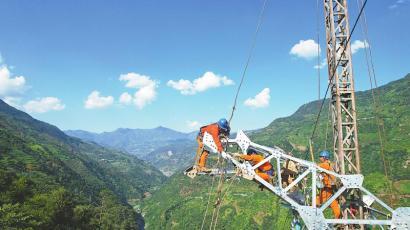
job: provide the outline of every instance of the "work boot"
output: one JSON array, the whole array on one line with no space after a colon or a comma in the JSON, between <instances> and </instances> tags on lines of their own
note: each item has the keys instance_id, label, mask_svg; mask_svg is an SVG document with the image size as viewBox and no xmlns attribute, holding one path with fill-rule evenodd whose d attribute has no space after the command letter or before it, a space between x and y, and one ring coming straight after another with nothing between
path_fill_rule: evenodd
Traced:
<instances>
[{"instance_id":1,"label":"work boot","mask_svg":"<svg viewBox=\"0 0 410 230\"><path fill-rule=\"evenodd\" d=\"M262 185L261 183L258 188L261 190L259 191L263 191L264 187L263 183Z\"/></svg>"}]
</instances>

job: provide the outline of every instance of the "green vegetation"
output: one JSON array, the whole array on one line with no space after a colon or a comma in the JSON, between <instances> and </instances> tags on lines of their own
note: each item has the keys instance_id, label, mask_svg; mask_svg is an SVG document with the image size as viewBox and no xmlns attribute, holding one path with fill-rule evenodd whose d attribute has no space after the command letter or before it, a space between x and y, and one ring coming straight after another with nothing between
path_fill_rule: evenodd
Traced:
<instances>
[{"instance_id":1,"label":"green vegetation","mask_svg":"<svg viewBox=\"0 0 410 230\"><path fill-rule=\"evenodd\" d=\"M139 205L143 197L157 188L165 179L161 172L132 156L81 141L67 136L55 127L32 118L28 115L9 106L0 100L0 225L0 229L136 229L144 224L140 215L136 213L130 205Z\"/></svg>"},{"instance_id":2,"label":"green vegetation","mask_svg":"<svg viewBox=\"0 0 410 230\"><path fill-rule=\"evenodd\" d=\"M181 174L178 174L171 177L169 181L156 193L152 197L145 199L143 213L147 229L198 229L200 228L208 200L209 193L209 187L212 183L212 179L207 177L198 177L192 180ZM289 225L290 215L289 210L280 208L281 204L276 196L272 196L268 190L260 191L254 182L236 178L234 181L228 180L225 182L228 184L232 183L221 207L219 214L217 229L270 229L277 223L281 224L276 229L289 229ZM204 229L209 229L215 200L213 192L210 200L206 221L204 225ZM221 192L225 193L226 188Z\"/></svg>"},{"instance_id":3,"label":"green vegetation","mask_svg":"<svg viewBox=\"0 0 410 230\"><path fill-rule=\"evenodd\" d=\"M33 119L28 115L9 106L0 100L0 229L137 229L143 226L144 220L135 210L141 209L147 229L197 229L201 226L207 203L212 178L200 177L192 180L180 174L175 175L165 182L165 177L155 168L132 156L110 149L69 137L55 127ZM370 91L360 92L356 94L358 100L359 136L362 159L362 170L365 175L365 186L385 200L389 202L390 192L389 186L393 188L393 206L410 206L409 194L410 190L410 74L406 77L379 88L381 105L377 110L377 115L381 117L385 128L384 136L385 156L388 175L385 175L383 162L381 157L375 115ZM225 184L232 184L222 203L218 219L217 229L264 229L268 228L289 229L291 215L289 209L268 191L260 191L253 181L230 179ZM277 145L288 151L292 151L297 157L305 158L308 139L311 133L320 102L316 101L302 106L291 116L274 120L267 128L252 132L251 137L255 142L266 145ZM315 150L330 148L331 139L327 119L328 103L326 103L314 143ZM211 192L211 200L204 228L209 228L215 194ZM326 129L329 136L326 143ZM227 185L221 193L226 193Z\"/></svg>"},{"instance_id":4,"label":"green vegetation","mask_svg":"<svg viewBox=\"0 0 410 230\"><path fill-rule=\"evenodd\" d=\"M410 74L404 78L388 84L379 88L381 106L378 110L378 114L383 118L385 129L385 156L388 169L388 178L384 173L383 162L380 155L380 148L377 131L377 125L370 91L356 93L358 103L359 135L363 172L365 176L365 186L388 202L390 195L389 185L392 185L394 195L393 206L410 206L409 192L410 188L410 100ZM201 226L208 198L208 190L211 185L211 178L199 177L192 180L180 174L176 174L168 182L150 197L144 200L143 211L147 229L197 229ZM283 206L278 199L267 191L259 191L256 183L242 179L238 182L234 181L221 206L217 229L289 229L290 219L289 209ZM251 137L254 142L266 145L277 145L288 151L292 151L297 157L305 158L307 149L308 139L311 135L314 122L321 102L315 101L302 106L291 116L274 120L268 127L251 133ZM327 102L320 120L314 144L315 151L324 149L326 134L328 103ZM329 125L327 147L331 149L331 129ZM205 224L205 229L209 228L212 214L208 214ZM208 213L212 213L214 199L212 199Z\"/></svg>"},{"instance_id":5,"label":"green vegetation","mask_svg":"<svg viewBox=\"0 0 410 230\"><path fill-rule=\"evenodd\" d=\"M371 191L377 194L384 195L391 193L389 187L393 188L394 199L393 206L410 206L410 200L401 198L407 194L403 190L409 182L410 176L410 95L410 73L403 78L378 88L374 92L376 97L379 101L379 107L375 109L371 91L357 92L357 112L362 172L366 176L365 184L369 186ZM253 141L265 145L276 145L294 153L297 157L305 158L309 139L311 135L316 116L319 110L320 101L315 101L302 106L292 115L288 117L277 119L265 128L259 130L251 136ZM322 113L314 141L314 150L332 149L332 130L328 119L329 101L326 101ZM384 127L383 138L385 159L388 178L386 178L380 148L377 117L381 117ZM326 129L328 137L326 143ZM389 186L395 184L401 186Z\"/></svg>"}]
</instances>

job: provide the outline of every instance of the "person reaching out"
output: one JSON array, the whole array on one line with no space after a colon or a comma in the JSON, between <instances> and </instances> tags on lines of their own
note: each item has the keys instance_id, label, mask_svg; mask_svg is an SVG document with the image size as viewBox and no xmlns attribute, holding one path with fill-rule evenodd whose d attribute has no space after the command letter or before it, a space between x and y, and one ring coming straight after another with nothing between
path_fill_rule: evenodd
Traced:
<instances>
[{"instance_id":1,"label":"person reaching out","mask_svg":"<svg viewBox=\"0 0 410 230\"><path fill-rule=\"evenodd\" d=\"M273 167L269 161L267 161L255 169L256 174L263 179L269 183L272 183L272 179L274 175L274 171ZM265 159L265 158L257 153L255 149L250 148L247 150L247 154L234 154L234 156L239 157L239 158L250 162L252 166L256 165Z\"/></svg>"},{"instance_id":2,"label":"person reaching out","mask_svg":"<svg viewBox=\"0 0 410 230\"><path fill-rule=\"evenodd\" d=\"M230 131L230 129L228 121L224 118L222 118L216 123L211 124L201 127L197 137L198 146L197 151L197 155L195 163L196 163L197 169L200 172L209 172L210 170L206 168L206 164L209 153L210 152L204 149L203 139L204 135L206 132L210 134L212 136L215 143L216 144L218 153L220 153L223 151L223 147L221 142L221 138L225 137L229 137Z\"/></svg>"}]
</instances>

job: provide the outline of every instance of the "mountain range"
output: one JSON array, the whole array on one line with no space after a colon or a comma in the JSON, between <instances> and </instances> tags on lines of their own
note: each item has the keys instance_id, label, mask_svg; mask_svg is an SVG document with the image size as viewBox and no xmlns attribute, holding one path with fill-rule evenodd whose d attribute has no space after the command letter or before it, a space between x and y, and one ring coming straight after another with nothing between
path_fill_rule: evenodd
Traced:
<instances>
[{"instance_id":1,"label":"mountain range","mask_svg":"<svg viewBox=\"0 0 410 230\"><path fill-rule=\"evenodd\" d=\"M153 129L127 129L121 128L111 132L95 133L79 130L68 130L64 132L70 136L79 138L85 141L95 143L110 148L121 150L148 162L166 175L169 176L176 172L191 164L194 157L196 143L195 139L197 132L184 133L160 126Z\"/></svg>"}]
</instances>

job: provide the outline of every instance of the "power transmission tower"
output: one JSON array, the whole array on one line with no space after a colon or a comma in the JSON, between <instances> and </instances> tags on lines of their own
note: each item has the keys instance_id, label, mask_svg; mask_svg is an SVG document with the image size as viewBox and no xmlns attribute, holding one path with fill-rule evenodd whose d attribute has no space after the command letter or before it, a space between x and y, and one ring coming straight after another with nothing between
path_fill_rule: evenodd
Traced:
<instances>
[{"instance_id":1,"label":"power transmission tower","mask_svg":"<svg viewBox=\"0 0 410 230\"><path fill-rule=\"evenodd\" d=\"M336 161L336 169L341 175L348 174L361 174L360 157L357 130L356 107L355 102L354 81L352 65L352 56L350 44L350 33L347 0L324 0L325 23L326 31L326 47L327 53L328 71L331 90L331 104L333 132L333 144ZM346 198L341 200L342 206L347 207L342 210L343 215L343 219L357 218L358 217L363 218L363 206L356 200L363 200L359 191L351 191L351 197L357 202L354 202L359 211L356 215L346 209L350 206L342 204L346 202ZM360 228L363 229L363 224Z\"/></svg>"},{"instance_id":2,"label":"power transmission tower","mask_svg":"<svg viewBox=\"0 0 410 230\"><path fill-rule=\"evenodd\" d=\"M347 0L324 0L326 35L326 44L329 80L331 83L331 104L334 144L334 149L336 160L336 165L337 169L340 174L359 174L361 170L360 163L360 157L357 132L356 111L353 74L351 53L349 37L350 36L348 15L347 4Z\"/></svg>"}]
</instances>

